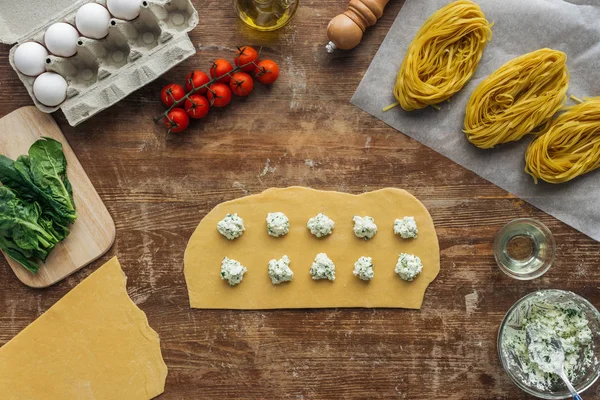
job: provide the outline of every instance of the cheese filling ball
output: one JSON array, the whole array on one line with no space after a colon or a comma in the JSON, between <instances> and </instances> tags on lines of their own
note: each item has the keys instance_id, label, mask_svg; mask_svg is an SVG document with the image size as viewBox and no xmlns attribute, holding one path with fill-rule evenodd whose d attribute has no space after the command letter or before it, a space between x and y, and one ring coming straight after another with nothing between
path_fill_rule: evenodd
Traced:
<instances>
[{"instance_id":1,"label":"cheese filling ball","mask_svg":"<svg viewBox=\"0 0 600 400\"><path fill-rule=\"evenodd\" d=\"M404 239L417 238L418 230L416 222L413 216L406 216L402 219L396 219L394 223L394 234L399 235Z\"/></svg>"},{"instance_id":2,"label":"cheese filling ball","mask_svg":"<svg viewBox=\"0 0 600 400\"><path fill-rule=\"evenodd\" d=\"M370 281L374 276L373 266L372 258L363 256L359 258L357 262L354 265L353 275L364 281Z\"/></svg>"},{"instance_id":3,"label":"cheese filling ball","mask_svg":"<svg viewBox=\"0 0 600 400\"><path fill-rule=\"evenodd\" d=\"M313 235L319 238L330 235L332 232L335 225L334 221L325 215L320 213L314 217L310 218L307 223L307 227Z\"/></svg>"},{"instance_id":4,"label":"cheese filling ball","mask_svg":"<svg viewBox=\"0 0 600 400\"><path fill-rule=\"evenodd\" d=\"M411 254L403 253L399 256L397 264L395 268L395 272L405 281L412 281L421 273L423 266L420 258Z\"/></svg>"},{"instance_id":5,"label":"cheese filling ball","mask_svg":"<svg viewBox=\"0 0 600 400\"><path fill-rule=\"evenodd\" d=\"M373 218L369 216L362 217L358 216L353 217L354 225L354 229L353 227L354 232L357 237L362 239L369 240L373 238L377 232L377 226L375 223Z\"/></svg>"},{"instance_id":6,"label":"cheese filling ball","mask_svg":"<svg viewBox=\"0 0 600 400\"><path fill-rule=\"evenodd\" d=\"M330 281L335 281L335 265L331 259L324 253L319 253L315 258L315 260L312 265L309 272L313 280L319 280L326 279Z\"/></svg>"},{"instance_id":7,"label":"cheese filling ball","mask_svg":"<svg viewBox=\"0 0 600 400\"><path fill-rule=\"evenodd\" d=\"M280 212L276 212L274 213L269 213L266 218L267 228L268 234L274 237L278 237L286 235L289 231L290 225L288 217L284 214Z\"/></svg>"},{"instance_id":8,"label":"cheese filling ball","mask_svg":"<svg viewBox=\"0 0 600 400\"><path fill-rule=\"evenodd\" d=\"M273 284L277 285L288 281L292 281L294 274L289 266L290 260L286 254L280 260L273 259L268 262L268 273L271 279Z\"/></svg>"},{"instance_id":9,"label":"cheese filling ball","mask_svg":"<svg viewBox=\"0 0 600 400\"><path fill-rule=\"evenodd\" d=\"M247 272L247 268L237 261L226 257L222 260L221 271L221 279L227 281L230 286L235 286L241 282L245 273Z\"/></svg>"},{"instance_id":10,"label":"cheese filling ball","mask_svg":"<svg viewBox=\"0 0 600 400\"><path fill-rule=\"evenodd\" d=\"M217 230L225 237L229 240L233 240L241 236L245 230L244 222L242 218L237 215L237 213L232 214L227 214L222 220L218 222L217 226Z\"/></svg>"}]
</instances>

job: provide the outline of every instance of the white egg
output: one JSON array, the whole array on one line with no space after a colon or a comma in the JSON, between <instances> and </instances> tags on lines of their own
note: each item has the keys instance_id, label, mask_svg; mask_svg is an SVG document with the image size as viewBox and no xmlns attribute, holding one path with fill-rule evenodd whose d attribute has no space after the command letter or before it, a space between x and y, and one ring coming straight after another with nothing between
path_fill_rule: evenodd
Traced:
<instances>
[{"instance_id":1,"label":"white egg","mask_svg":"<svg viewBox=\"0 0 600 400\"><path fill-rule=\"evenodd\" d=\"M77 42L79 38L79 34L75 28L71 25L66 23L60 22L52 25L46 30L44 38L45 45L49 52L55 55L65 57L70 57L76 54L77 50Z\"/></svg>"},{"instance_id":2,"label":"white egg","mask_svg":"<svg viewBox=\"0 0 600 400\"><path fill-rule=\"evenodd\" d=\"M25 75L32 76L36 76L42 74L45 70L45 66L48 55L46 48L36 42L27 42L18 46L14 54L13 61L18 71Z\"/></svg>"},{"instance_id":3,"label":"white egg","mask_svg":"<svg viewBox=\"0 0 600 400\"><path fill-rule=\"evenodd\" d=\"M111 17L107 9L102 5L95 3L88 3L79 8L76 14L76 24L77 28L82 35L89 38L98 39L102 39L108 34L109 24Z\"/></svg>"},{"instance_id":4,"label":"white egg","mask_svg":"<svg viewBox=\"0 0 600 400\"><path fill-rule=\"evenodd\" d=\"M139 15L140 11L141 0L107 0L107 5L108 9L112 15L116 18L127 20L133 20Z\"/></svg>"},{"instance_id":5,"label":"white egg","mask_svg":"<svg viewBox=\"0 0 600 400\"><path fill-rule=\"evenodd\" d=\"M33 92L36 99L41 103L47 106L52 107L59 105L66 99L67 87L68 86L66 80L59 74L52 72L45 72L36 78L33 85Z\"/></svg>"}]
</instances>

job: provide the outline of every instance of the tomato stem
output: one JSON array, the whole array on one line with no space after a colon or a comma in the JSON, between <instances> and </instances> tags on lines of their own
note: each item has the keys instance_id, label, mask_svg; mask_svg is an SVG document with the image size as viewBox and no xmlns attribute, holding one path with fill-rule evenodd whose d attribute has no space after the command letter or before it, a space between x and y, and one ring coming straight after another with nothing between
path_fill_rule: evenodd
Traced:
<instances>
[{"instance_id":1,"label":"tomato stem","mask_svg":"<svg viewBox=\"0 0 600 400\"><path fill-rule=\"evenodd\" d=\"M223 74L212 79L204 85L197 87L195 87L181 99L177 101L171 106L163 113L152 120L155 122L157 122L167 117L169 112L173 109L178 107L186 102L192 94L194 94L203 88L207 88L214 83L215 83L225 76L229 75L231 77L235 73L241 70L245 67L252 64L258 68L256 61L259 59L237 66L232 70L227 73Z\"/></svg>"}]
</instances>

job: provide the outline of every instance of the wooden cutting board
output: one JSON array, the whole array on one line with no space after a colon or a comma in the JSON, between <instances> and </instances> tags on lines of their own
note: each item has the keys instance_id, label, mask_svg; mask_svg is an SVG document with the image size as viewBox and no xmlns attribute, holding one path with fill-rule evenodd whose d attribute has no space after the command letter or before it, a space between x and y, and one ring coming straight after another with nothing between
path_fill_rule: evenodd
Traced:
<instances>
[{"instance_id":1,"label":"wooden cutting board","mask_svg":"<svg viewBox=\"0 0 600 400\"><path fill-rule=\"evenodd\" d=\"M17 277L26 285L36 288L47 287L63 279L103 255L113 244L116 233L115 225L109 213L52 116L43 113L31 106L21 108L0 119L0 153L14 160L20 155L26 154L32 143L42 136L50 137L62 143L67 162L67 174L73 188L74 200L78 218L70 227L71 231L70 235L56 246L36 274L31 273L9 257L5 256Z\"/></svg>"}]
</instances>

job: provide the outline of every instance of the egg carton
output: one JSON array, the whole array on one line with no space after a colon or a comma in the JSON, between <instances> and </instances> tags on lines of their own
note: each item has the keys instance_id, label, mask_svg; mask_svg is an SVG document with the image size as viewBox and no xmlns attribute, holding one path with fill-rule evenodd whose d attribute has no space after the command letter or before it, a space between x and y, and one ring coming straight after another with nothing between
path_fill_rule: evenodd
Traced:
<instances>
[{"instance_id":1,"label":"egg carton","mask_svg":"<svg viewBox=\"0 0 600 400\"><path fill-rule=\"evenodd\" d=\"M46 70L62 75L68 83L67 100L55 107L48 107L38 101L33 94L34 77L24 75L17 70L14 63L14 54L18 46L13 46L9 55L9 62L27 89L37 108L49 114L61 108L70 125L75 126L116 103L131 93L154 80L179 63L195 54L196 50L187 33L198 24L198 14L190 0L144 0L141 4L140 14L136 19L129 21L114 18L110 20L109 34L101 40L79 37L77 54L67 58L50 55L46 62ZM67 22L75 27L75 14L82 5L94 1L50 0L20 1L0 0L0 42L10 44L34 41L43 44L45 30L55 22Z\"/></svg>"}]
</instances>

